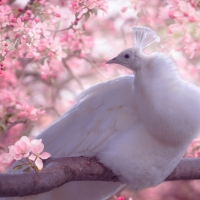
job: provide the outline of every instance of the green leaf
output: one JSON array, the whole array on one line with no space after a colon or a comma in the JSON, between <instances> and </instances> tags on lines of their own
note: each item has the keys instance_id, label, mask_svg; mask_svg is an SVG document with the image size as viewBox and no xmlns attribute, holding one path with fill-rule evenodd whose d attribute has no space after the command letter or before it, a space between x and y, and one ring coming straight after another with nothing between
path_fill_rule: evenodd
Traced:
<instances>
[{"instance_id":1,"label":"green leaf","mask_svg":"<svg viewBox=\"0 0 200 200\"><path fill-rule=\"evenodd\" d=\"M14 167L13 168L14 171L21 169L23 166L24 165L18 165Z\"/></svg>"},{"instance_id":2,"label":"green leaf","mask_svg":"<svg viewBox=\"0 0 200 200\"><path fill-rule=\"evenodd\" d=\"M23 172L30 172L30 167L29 167L25 169L24 168Z\"/></svg>"},{"instance_id":3,"label":"green leaf","mask_svg":"<svg viewBox=\"0 0 200 200\"><path fill-rule=\"evenodd\" d=\"M0 122L0 127L2 130L3 131L7 130L6 129L6 125L4 123Z\"/></svg>"},{"instance_id":4,"label":"green leaf","mask_svg":"<svg viewBox=\"0 0 200 200\"><path fill-rule=\"evenodd\" d=\"M5 58L1 55L3 54L0 54L0 61L1 63L4 59Z\"/></svg>"},{"instance_id":5,"label":"green leaf","mask_svg":"<svg viewBox=\"0 0 200 200\"><path fill-rule=\"evenodd\" d=\"M44 65L45 59L47 58L44 57L40 59L40 63L43 65Z\"/></svg>"},{"instance_id":6,"label":"green leaf","mask_svg":"<svg viewBox=\"0 0 200 200\"><path fill-rule=\"evenodd\" d=\"M37 166L35 165L31 167L33 168L33 169L38 172L42 172L42 170L39 170Z\"/></svg>"},{"instance_id":7,"label":"green leaf","mask_svg":"<svg viewBox=\"0 0 200 200\"><path fill-rule=\"evenodd\" d=\"M9 118L11 118L13 115L13 113L9 113L4 116L4 117L6 124L8 122Z\"/></svg>"},{"instance_id":8,"label":"green leaf","mask_svg":"<svg viewBox=\"0 0 200 200\"><path fill-rule=\"evenodd\" d=\"M194 148L193 148L192 152L194 153L194 151L196 151L200 149L200 145L198 146Z\"/></svg>"},{"instance_id":9,"label":"green leaf","mask_svg":"<svg viewBox=\"0 0 200 200\"><path fill-rule=\"evenodd\" d=\"M90 11L93 13L96 17L97 15L97 8L96 10L95 8Z\"/></svg>"},{"instance_id":10,"label":"green leaf","mask_svg":"<svg viewBox=\"0 0 200 200\"><path fill-rule=\"evenodd\" d=\"M37 171L39 170L37 166L35 164L32 168Z\"/></svg>"},{"instance_id":11,"label":"green leaf","mask_svg":"<svg viewBox=\"0 0 200 200\"><path fill-rule=\"evenodd\" d=\"M9 118L13 116L13 114L11 113L9 113L5 115L7 116L5 117Z\"/></svg>"},{"instance_id":12,"label":"green leaf","mask_svg":"<svg viewBox=\"0 0 200 200\"><path fill-rule=\"evenodd\" d=\"M54 84L55 83L55 79L54 78L50 78L51 83Z\"/></svg>"},{"instance_id":13,"label":"green leaf","mask_svg":"<svg viewBox=\"0 0 200 200\"><path fill-rule=\"evenodd\" d=\"M34 2L31 6L34 6L34 9L38 7L40 4L38 2Z\"/></svg>"},{"instance_id":14,"label":"green leaf","mask_svg":"<svg viewBox=\"0 0 200 200\"><path fill-rule=\"evenodd\" d=\"M90 13L88 12L86 13L85 14L85 23L90 17Z\"/></svg>"}]
</instances>

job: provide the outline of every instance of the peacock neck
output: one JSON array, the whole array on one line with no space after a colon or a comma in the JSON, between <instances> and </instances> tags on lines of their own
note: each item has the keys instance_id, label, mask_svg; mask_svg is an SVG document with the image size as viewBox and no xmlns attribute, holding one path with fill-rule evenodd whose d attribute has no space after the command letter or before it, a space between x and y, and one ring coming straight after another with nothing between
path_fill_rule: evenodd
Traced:
<instances>
[{"instance_id":1,"label":"peacock neck","mask_svg":"<svg viewBox=\"0 0 200 200\"><path fill-rule=\"evenodd\" d=\"M160 75L151 73L150 70L144 70L137 71L135 75L134 86L134 94L138 115L141 120L144 124L149 133L159 141L169 145L176 145L178 149L178 147L185 145L185 140L182 139L186 137L191 127L188 126L188 130L183 130L182 126L177 126L177 123L184 124L184 120L189 120L180 118L180 113L184 108L180 107L176 97L177 95L177 91L181 91L181 83L180 79L174 79L174 77L171 78L169 75L175 76L177 75L170 72L160 73ZM188 140L190 140L190 136L188 136ZM186 136L183 137L184 133Z\"/></svg>"}]
</instances>

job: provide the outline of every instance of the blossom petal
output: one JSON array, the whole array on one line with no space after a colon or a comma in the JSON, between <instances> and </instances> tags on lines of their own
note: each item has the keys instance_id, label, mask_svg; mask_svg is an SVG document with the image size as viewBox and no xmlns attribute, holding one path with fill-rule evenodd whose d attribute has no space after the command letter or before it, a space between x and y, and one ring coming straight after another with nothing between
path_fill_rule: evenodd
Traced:
<instances>
[{"instance_id":1,"label":"blossom petal","mask_svg":"<svg viewBox=\"0 0 200 200\"><path fill-rule=\"evenodd\" d=\"M34 139L30 142L32 143L30 144L37 145L42 142L42 139Z\"/></svg>"},{"instance_id":2,"label":"blossom petal","mask_svg":"<svg viewBox=\"0 0 200 200\"><path fill-rule=\"evenodd\" d=\"M45 159L49 158L51 155L51 154L47 152L43 152L40 156L40 158Z\"/></svg>"},{"instance_id":3,"label":"blossom petal","mask_svg":"<svg viewBox=\"0 0 200 200\"><path fill-rule=\"evenodd\" d=\"M34 161L36 158L37 157L33 154L32 153L29 157L29 159Z\"/></svg>"},{"instance_id":4,"label":"blossom petal","mask_svg":"<svg viewBox=\"0 0 200 200\"><path fill-rule=\"evenodd\" d=\"M9 151L9 154L13 156L15 153L15 147L16 146L12 145L8 147Z\"/></svg>"},{"instance_id":5,"label":"blossom petal","mask_svg":"<svg viewBox=\"0 0 200 200\"><path fill-rule=\"evenodd\" d=\"M15 154L20 154L24 155L22 154L27 154L29 153L31 149L31 145L30 140L27 136L22 136L19 141L16 142L14 146L15 148Z\"/></svg>"},{"instance_id":6,"label":"blossom petal","mask_svg":"<svg viewBox=\"0 0 200 200\"><path fill-rule=\"evenodd\" d=\"M43 144L41 139L39 140L35 139L31 141L31 151L36 154L40 154L43 150L44 148L44 144Z\"/></svg>"},{"instance_id":7,"label":"blossom petal","mask_svg":"<svg viewBox=\"0 0 200 200\"><path fill-rule=\"evenodd\" d=\"M3 157L2 163L10 163L13 159L13 158L9 153L5 153L4 152Z\"/></svg>"},{"instance_id":8,"label":"blossom petal","mask_svg":"<svg viewBox=\"0 0 200 200\"><path fill-rule=\"evenodd\" d=\"M43 163L41 159L39 158L37 158L35 162L35 164L40 171L43 167Z\"/></svg>"},{"instance_id":9,"label":"blossom petal","mask_svg":"<svg viewBox=\"0 0 200 200\"><path fill-rule=\"evenodd\" d=\"M27 136L22 136L20 139L20 140L25 142L29 144L30 144L31 141L30 140Z\"/></svg>"},{"instance_id":10,"label":"blossom petal","mask_svg":"<svg viewBox=\"0 0 200 200\"><path fill-rule=\"evenodd\" d=\"M15 154L14 157L15 160L21 160L22 158L22 154Z\"/></svg>"},{"instance_id":11,"label":"blossom petal","mask_svg":"<svg viewBox=\"0 0 200 200\"><path fill-rule=\"evenodd\" d=\"M27 153L22 156L25 158L27 158L29 155L29 153Z\"/></svg>"}]
</instances>

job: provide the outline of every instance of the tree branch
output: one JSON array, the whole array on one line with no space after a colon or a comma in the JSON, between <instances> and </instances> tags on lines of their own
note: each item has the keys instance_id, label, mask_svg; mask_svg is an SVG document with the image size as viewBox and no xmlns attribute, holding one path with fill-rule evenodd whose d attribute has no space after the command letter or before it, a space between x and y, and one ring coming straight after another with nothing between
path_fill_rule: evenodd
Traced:
<instances>
[{"instance_id":1,"label":"tree branch","mask_svg":"<svg viewBox=\"0 0 200 200\"><path fill-rule=\"evenodd\" d=\"M41 173L30 172L30 173L4 174L0 174L0 197L4 197L25 196L38 194L46 192L58 187L68 182L73 181L106 181L115 182L119 181L116 175L100 163L94 158L78 157L71 158L50 158L44 162L45 167ZM189 158L183 158L174 171L165 179L167 180L187 180L200 179L200 159Z\"/></svg>"},{"instance_id":2,"label":"tree branch","mask_svg":"<svg viewBox=\"0 0 200 200\"><path fill-rule=\"evenodd\" d=\"M198 158L183 158L178 165L173 171L166 179L166 181L183 180L191 180L200 179L200 159Z\"/></svg>"}]
</instances>

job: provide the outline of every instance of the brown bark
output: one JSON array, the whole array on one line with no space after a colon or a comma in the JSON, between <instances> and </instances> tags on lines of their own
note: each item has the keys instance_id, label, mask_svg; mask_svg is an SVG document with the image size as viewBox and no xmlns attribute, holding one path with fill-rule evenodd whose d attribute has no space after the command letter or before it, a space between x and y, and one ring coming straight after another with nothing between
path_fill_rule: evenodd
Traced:
<instances>
[{"instance_id":1,"label":"brown bark","mask_svg":"<svg viewBox=\"0 0 200 200\"><path fill-rule=\"evenodd\" d=\"M31 173L23 173L1 174L0 177L0 197L7 197L22 196L33 195L49 191L71 181L109 181L114 182L119 181L116 175L100 163L95 160L95 158L75 157L71 158L52 158L48 159L45 163L45 167L41 173L29 172ZM166 180L187 180L200 179L200 159L185 159L187 158L181 160L181 161L174 171L168 176Z\"/></svg>"}]
</instances>

